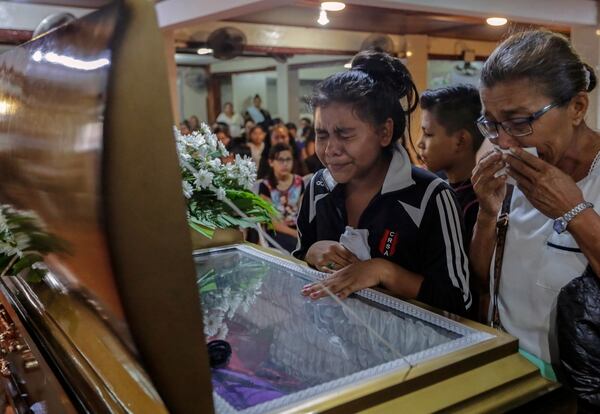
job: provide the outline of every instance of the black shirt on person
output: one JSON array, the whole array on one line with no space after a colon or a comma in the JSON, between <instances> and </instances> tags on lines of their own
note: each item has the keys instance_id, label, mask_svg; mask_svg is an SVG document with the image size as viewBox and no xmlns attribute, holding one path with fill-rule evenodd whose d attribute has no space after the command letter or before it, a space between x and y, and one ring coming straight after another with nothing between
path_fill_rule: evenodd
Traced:
<instances>
[{"instance_id":1,"label":"black shirt on person","mask_svg":"<svg viewBox=\"0 0 600 414\"><path fill-rule=\"evenodd\" d=\"M467 241L466 246L468 246L473 234L473 230L477 217L479 209L479 205L476 194L470 181L470 179L459 183L449 183L454 191L461 208L464 220L466 235L465 240Z\"/></svg>"},{"instance_id":2,"label":"black shirt on person","mask_svg":"<svg viewBox=\"0 0 600 414\"><path fill-rule=\"evenodd\" d=\"M458 183L449 183L454 191L457 199L461 207L465 228L465 245L468 250L473 233L473 230L476 222L479 209L479 204L472 184L469 179ZM470 287L473 298L473 305L468 311L467 316L471 319L476 320L480 320L480 308L481 289L477 284L476 278L471 279Z\"/></svg>"},{"instance_id":3,"label":"black shirt on person","mask_svg":"<svg viewBox=\"0 0 600 414\"><path fill-rule=\"evenodd\" d=\"M412 166L405 150L396 145L393 157L381 190L370 203L359 219L359 228L369 230L368 241L371 258L384 258L424 277L417 299L431 305L463 316L473 303L469 287L469 266L464 244L464 231L460 209L453 192L446 182L425 170ZM315 174L305 192L297 223L300 239L299 248L293 253L296 258L303 259L312 244L321 240L339 240L347 224L344 185L336 183L328 171L324 168Z\"/></svg>"}]
</instances>

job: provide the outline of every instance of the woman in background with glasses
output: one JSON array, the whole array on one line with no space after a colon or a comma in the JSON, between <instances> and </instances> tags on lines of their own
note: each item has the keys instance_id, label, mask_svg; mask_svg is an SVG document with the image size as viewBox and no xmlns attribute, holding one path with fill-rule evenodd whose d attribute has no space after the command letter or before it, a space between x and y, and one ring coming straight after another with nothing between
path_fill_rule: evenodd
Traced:
<instances>
[{"instance_id":1,"label":"woman in background with glasses","mask_svg":"<svg viewBox=\"0 0 600 414\"><path fill-rule=\"evenodd\" d=\"M261 181L259 188L259 194L272 203L282 216L273 222L274 232L274 239L285 249L291 252L295 249L298 239L298 232L296 226L296 222L304 191L304 184L301 176L293 173L293 169L294 161L292 149L287 143L279 142L270 148L268 160L269 170L266 178Z\"/></svg>"},{"instance_id":2,"label":"woman in background with glasses","mask_svg":"<svg viewBox=\"0 0 600 414\"><path fill-rule=\"evenodd\" d=\"M551 364L558 361L555 347L556 307L560 290L588 269L590 274L600 274L600 217L596 211L600 206L600 137L584 121L589 104L588 94L597 85L594 70L582 61L564 36L545 31L532 31L513 35L502 43L487 60L481 74L481 95L483 116L478 120L479 129L497 148L482 158L474 170L472 180L480 205L470 255L473 268L483 282L490 282L492 297L489 316L511 334L519 338L523 354L540 367L544 376L556 380ZM591 394L599 404L600 378L588 375L595 369L588 358L600 358L600 348L582 357L581 344L567 344L563 340L577 324L573 321L565 332L559 323L560 358L571 386L580 387L585 381L592 388ZM497 219L506 196L508 176L517 182L510 200L509 224L505 241L501 272L495 272L492 259L497 253ZM588 378L579 383L581 372L586 372ZM582 400L584 405L594 401L586 398ZM593 276L590 283L598 283L598 278ZM598 307L600 296L593 299Z\"/></svg>"}]
</instances>

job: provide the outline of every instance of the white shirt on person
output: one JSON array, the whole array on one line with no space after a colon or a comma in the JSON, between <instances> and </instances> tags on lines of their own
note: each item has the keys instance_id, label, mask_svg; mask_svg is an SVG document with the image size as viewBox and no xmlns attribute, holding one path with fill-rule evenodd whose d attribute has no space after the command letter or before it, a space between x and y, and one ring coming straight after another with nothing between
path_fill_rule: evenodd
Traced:
<instances>
[{"instance_id":1,"label":"white shirt on person","mask_svg":"<svg viewBox=\"0 0 600 414\"><path fill-rule=\"evenodd\" d=\"M512 199L499 290L499 311L501 324L508 332L519 339L520 347L548 363L556 363L554 330L557 298L561 289L573 279L582 275L588 265L588 261L568 231L558 235L553 228L553 220L544 215L532 206L520 190L515 187ZM596 167L590 174L577 183L583 194L585 200L593 203L596 211L600 211L600 168ZM492 259L490 288L493 293L493 263Z\"/></svg>"},{"instance_id":2,"label":"white shirt on person","mask_svg":"<svg viewBox=\"0 0 600 414\"><path fill-rule=\"evenodd\" d=\"M232 138L236 138L241 136L244 121L241 115L235 112L231 117L228 116L223 112L218 115L216 122L226 123L229 127L229 132Z\"/></svg>"}]
</instances>

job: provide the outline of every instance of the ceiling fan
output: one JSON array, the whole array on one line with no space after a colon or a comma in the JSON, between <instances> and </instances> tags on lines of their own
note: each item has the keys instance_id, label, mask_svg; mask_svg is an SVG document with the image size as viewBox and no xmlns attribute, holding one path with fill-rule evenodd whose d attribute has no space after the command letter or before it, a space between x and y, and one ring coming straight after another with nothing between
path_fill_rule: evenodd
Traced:
<instances>
[{"instance_id":1,"label":"ceiling fan","mask_svg":"<svg viewBox=\"0 0 600 414\"><path fill-rule=\"evenodd\" d=\"M206 54L210 54L217 59L222 60L230 60L239 57L272 57L276 62L285 63L292 55L274 52L268 50L262 53L247 50L247 39L244 33L236 27L222 27L211 32L206 38L206 40L201 41L193 40L204 37L202 33L193 34L187 42L181 47L177 47L176 52L181 53L196 54L201 47Z\"/></svg>"}]
</instances>

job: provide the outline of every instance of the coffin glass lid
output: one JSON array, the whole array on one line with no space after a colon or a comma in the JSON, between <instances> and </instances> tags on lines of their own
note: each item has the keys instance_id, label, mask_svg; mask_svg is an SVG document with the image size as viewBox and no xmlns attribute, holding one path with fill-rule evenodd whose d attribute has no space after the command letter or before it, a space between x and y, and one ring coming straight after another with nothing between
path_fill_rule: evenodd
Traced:
<instances>
[{"instance_id":1,"label":"coffin glass lid","mask_svg":"<svg viewBox=\"0 0 600 414\"><path fill-rule=\"evenodd\" d=\"M422 361L440 356L491 338L489 334L475 330L405 302L369 289L354 294L341 304L331 297L314 301L300 293L304 285L322 278L324 274L287 260L280 259L246 245L195 253L196 270L203 308L206 342L224 340L231 348L230 359L212 370L212 380L216 410L220 413L235 412L251 413L268 411L303 402L318 394L329 392L394 371L403 372Z\"/></svg>"}]
</instances>

